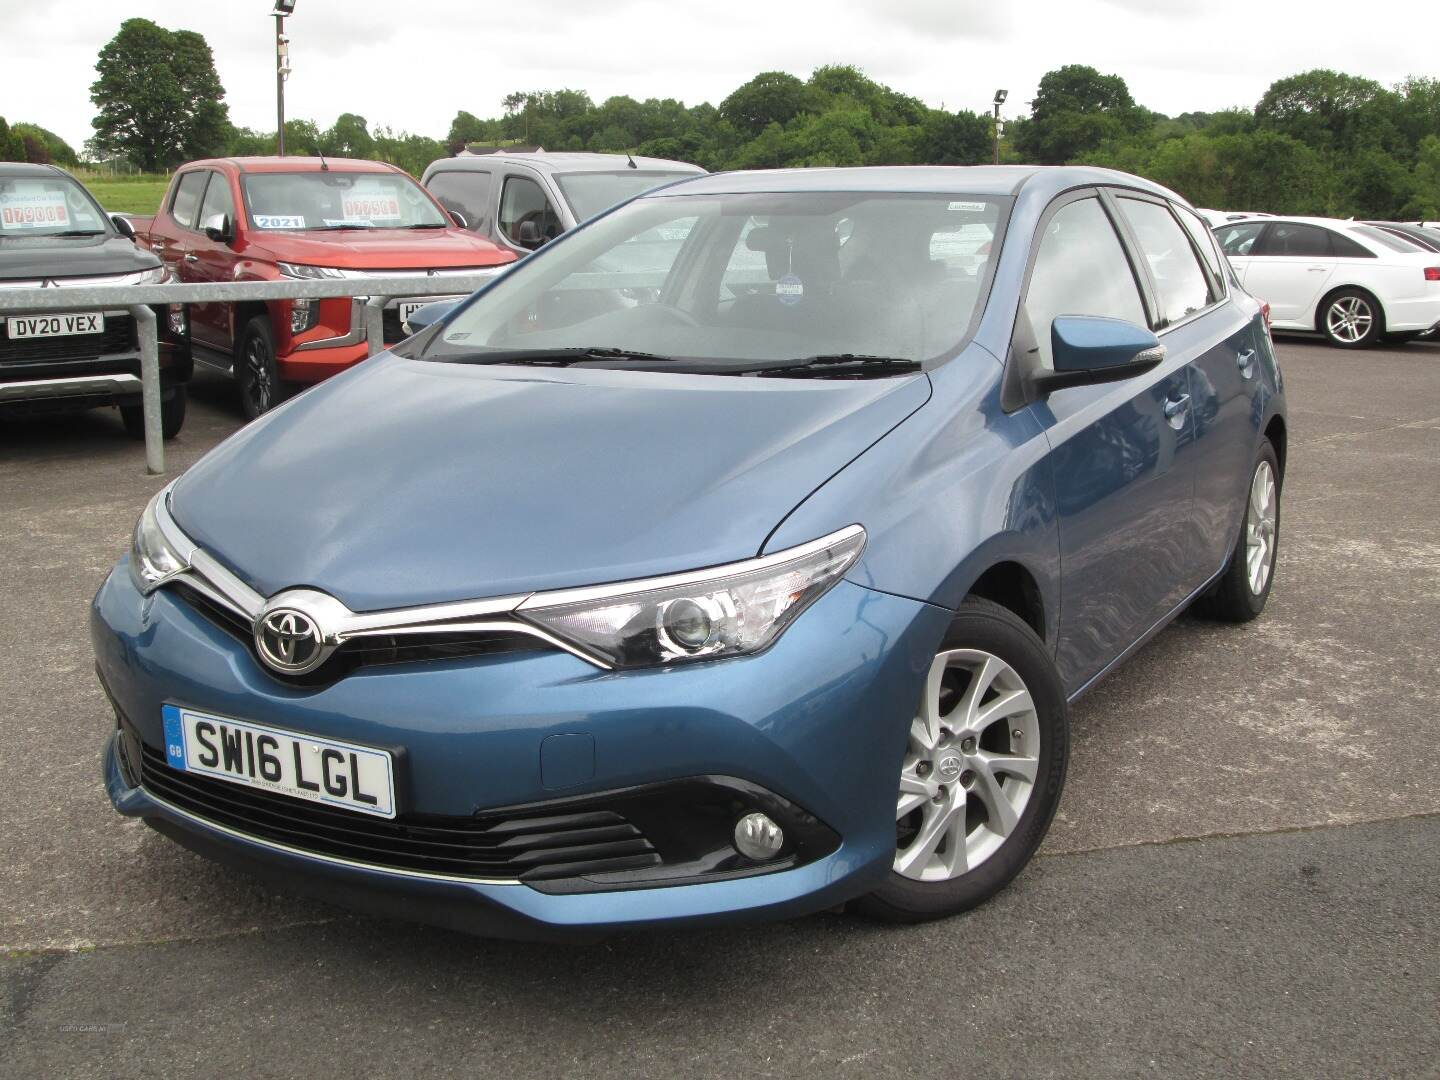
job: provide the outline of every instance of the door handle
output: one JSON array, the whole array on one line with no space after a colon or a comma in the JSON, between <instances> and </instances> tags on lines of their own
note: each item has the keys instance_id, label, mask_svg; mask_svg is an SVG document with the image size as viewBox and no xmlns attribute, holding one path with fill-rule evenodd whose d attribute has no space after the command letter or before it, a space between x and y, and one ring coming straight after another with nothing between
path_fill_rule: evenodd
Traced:
<instances>
[{"instance_id":1,"label":"door handle","mask_svg":"<svg viewBox=\"0 0 1440 1080\"><path fill-rule=\"evenodd\" d=\"M186 253L184 256L184 260L188 262L199 262L198 256L193 253Z\"/></svg>"},{"instance_id":2,"label":"door handle","mask_svg":"<svg viewBox=\"0 0 1440 1080\"><path fill-rule=\"evenodd\" d=\"M1255 349L1250 349L1237 354L1237 366L1245 378L1250 378L1252 373L1250 370L1253 364L1255 357Z\"/></svg>"},{"instance_id":3,"label":"door handle","mask_svg":"<svg viewBox=\"0 0 1440 1080\"><path fill-rule=\"evenodd\" d=\"M1167 399L1164 405L1164 413L1167 419L1173 419L1185 412L1190 402L1190 395L1187 393L1171 399Z\"/></svg>"}]
</instances>

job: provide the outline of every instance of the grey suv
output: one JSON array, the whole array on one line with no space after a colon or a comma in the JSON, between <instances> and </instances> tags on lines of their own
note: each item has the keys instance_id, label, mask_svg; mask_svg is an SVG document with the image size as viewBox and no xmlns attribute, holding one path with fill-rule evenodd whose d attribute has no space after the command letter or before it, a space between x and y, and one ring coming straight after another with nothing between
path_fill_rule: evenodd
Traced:
<instances>
[{"instance_id":1,"label":"grey suv","mask_svg":"<svg viewBox=\"0 0 1440 1080\"><path fill-rule=\"evenodd\" d=\"M435 161L423 172L422 183L446 209L464 220L465 226L505 248L524 254L599 212L656 186L706 171L692 164L662 159L591 153L547 153L542 150L522 152L500 150L488 153L464 152L460 155Z\"/></svg>"}]
</instances>

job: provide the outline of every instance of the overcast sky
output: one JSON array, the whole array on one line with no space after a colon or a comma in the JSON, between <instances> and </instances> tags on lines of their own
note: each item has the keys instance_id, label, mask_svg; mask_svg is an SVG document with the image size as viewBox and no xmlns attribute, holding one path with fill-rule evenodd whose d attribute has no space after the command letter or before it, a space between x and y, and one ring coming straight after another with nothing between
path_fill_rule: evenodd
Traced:
<instances>
[{"instance_id":1,"label":"overcast sky","mask_svg":"<svg viewBox=\"0 0 1440 1080\"><path fill-rule=\"evenodd\" d=\"M1394 84L1410 74L1440 74L1436 50L1437 0L1371 0L1358 6L1329 0L767 0L312 0L300 0L289 26L294 72L287 86L287 115L329 124L343 111L359 112L371 123L443 138L457 109L498 116L502 97L515 89L585 89L597 103L616 94L716 102L760 70L782 69L804 77L821 63L854 63L874 78L936 107L987 109L997 86L1011 90L1006 115L1023 114L1042 74L1065 63L1084 63L1124 77L1138 102L1166 114L1253 104L1275 78L1325 66ZM259 129L274 129L272 0L0 0L0 115L49 127L78 148L92 134L89 92L96 54L125 18L137 16L203 33L213 49L233 123Z\"/></svg>"}]
</instances>

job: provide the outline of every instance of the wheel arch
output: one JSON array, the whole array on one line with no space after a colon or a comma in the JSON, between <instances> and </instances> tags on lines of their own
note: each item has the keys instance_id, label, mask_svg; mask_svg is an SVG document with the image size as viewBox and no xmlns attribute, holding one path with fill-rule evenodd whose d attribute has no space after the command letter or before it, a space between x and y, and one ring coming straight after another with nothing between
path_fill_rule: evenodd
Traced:
<instances>
[{"instance_id":1,"label":"wheel arch","mask_svg":"<svg viewBox=\"0 0 1440 1080\"><path fill-rule=\"evenodd\" d=\"M1274 447L1281 478L1283 479L1286 468L1288 441L1288 432L1284 417L1277 413L1270 418L1264 429L1264 436Z\"/></svg>"},{"instance_id":2,"label":"wheel arch","mask_svg":"<svg viewBox=\"0 0 1440 1080\"><path fill-rule=\"evenodd\" d=\"M966 591L965 595L983 598L1006 608L1031 627L1042 641L1049 643L1051 635L1047 632L1046 611L1044 597L1036 577L1021 563L1008 558L992 564L979 575Z\"/></svg>"}]
</instances>

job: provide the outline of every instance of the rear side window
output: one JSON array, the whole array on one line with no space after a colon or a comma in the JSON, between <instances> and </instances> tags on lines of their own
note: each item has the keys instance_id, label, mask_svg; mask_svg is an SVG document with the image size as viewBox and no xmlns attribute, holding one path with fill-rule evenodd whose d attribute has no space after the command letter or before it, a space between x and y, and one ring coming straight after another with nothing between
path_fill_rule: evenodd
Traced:
<instances>
[{"instance_id":1,"label":"rear side window","mask_svg":"<svg viewBox=\"0 0 1440 1080\"><path fill-rule=\"evenodd\" d=\"M232 224L235 220L234 205L229 184L226 178L218 173L213 173L212 179L205 192L201 211L198 219L202 228L208 225L219 225L218 219L222 217L229 218Z\"/></svg>"},{"instance_id":2,"label":"rear side window","mask_svg":"<svg viewBox=\"0 0 1440 1080\"><path fill-rule=\"evenodd\" d=\"M525 177L511 177L506 180L502 195L499 225L502 232L513 243L519 245L521 226L528 221L533 221L538 228L540 237L545 240L554 239L561 231L558 217L538 183Z\"/></svg>"},{"instance_id":3,"label":"rear side window","mask_svg":"<svg viewBox=\"0 0 1440 1080\"><path fill-rule=\"evenodd\" d=\"M1276 257L1332 257L1331 234L1327 230L1311 225L1295 223L1272 223L1253 254Z\"/></svg>"},{"instance_id":4,"label":"rear side window","mask_svg":"<svg viewBox=\"0 0 1440 1080\"><path fill-rule=\"evenodd\" d=\"M178 224L189 229L195 228L199 208L205 186L209 173L204 170L196 170L183 175L177 185L170 209L171 214Z\"/></svg>"},{"instance_id":5,"label":"rear side window","mask_svg":"<svg viewBox=\"0 0 1440 1080\"><path fill-rule=\"evenodd\" d=\"M472 230L483 231L487 227L493 189L493 176L489 171L447 170L434 173L425 186L448 211L461 213Z\"/></svg>"},{"instance_id":6,"label":"rear side window","mask_svg":"<svg viewBox=\"0 0 1440 1080\"><path fill-rule=\"evenodd\" d=\"M1159 325L1164 326L1177 322L1209 305L1211 298L1209 284L1185 232L1166 207L1158 203L1120 196L1118 202L1135 235L1154 281L1159 305Z\"/></svg>"},{"instance_id":7,"label":"rear side window","mask_svg":"<svg viewBox=\"0 0 1440 1080\"><path fill-rule=\"evenodd\" d=\"M1225 254L1231 257L1241 257L1254 254L1255 243L1264 227L1264 223L1248 223L1224 226L1214 231L1216 238Z\"/></svg>"},{"instance_id":8,"label":"rear side window","mask_svg":"<svg viewBox=\"0 0 1440 1080\"><path fill-rule=\"evenodd\" d=\"M1354 230L1389 250L1408 253L1428 250L1423 245L1402 235L1397 235L1389 231L1369 226L1357 225ZM1332 239L1335 243L1337 255L1344 257L1374 257L1364 247L1342 234L1332 234Z\"/></svg>"},{"instance_id":9,"label":"rear side window","mask_svg":"<svg viewBox=\"0 0 1440 1080\"><path fill-rule=\"evenodd\" d=\"M1051 329L1054 318L1063 315L1088 315L1120 318L1145 327L1147 320L1132 268L1111 222L1097 197L1086 197L1062 207L1045 225L1035 260L1025 306L1044 367L1053 367Z\"/></svg>"},{"instance_id":10,"label":"rear side window","mask_svg":"<svg viewBox=\"0 0 1440 1080\"><path fill-rule=\"evenodd\" d=\"M1182 224L1191 237L1214 276L1216 280L1223 283L1225 277L1217 248L1215 235L1198 215L1183 207L1176 206L1175 210Z\"/></svg>"}]
</instances>

